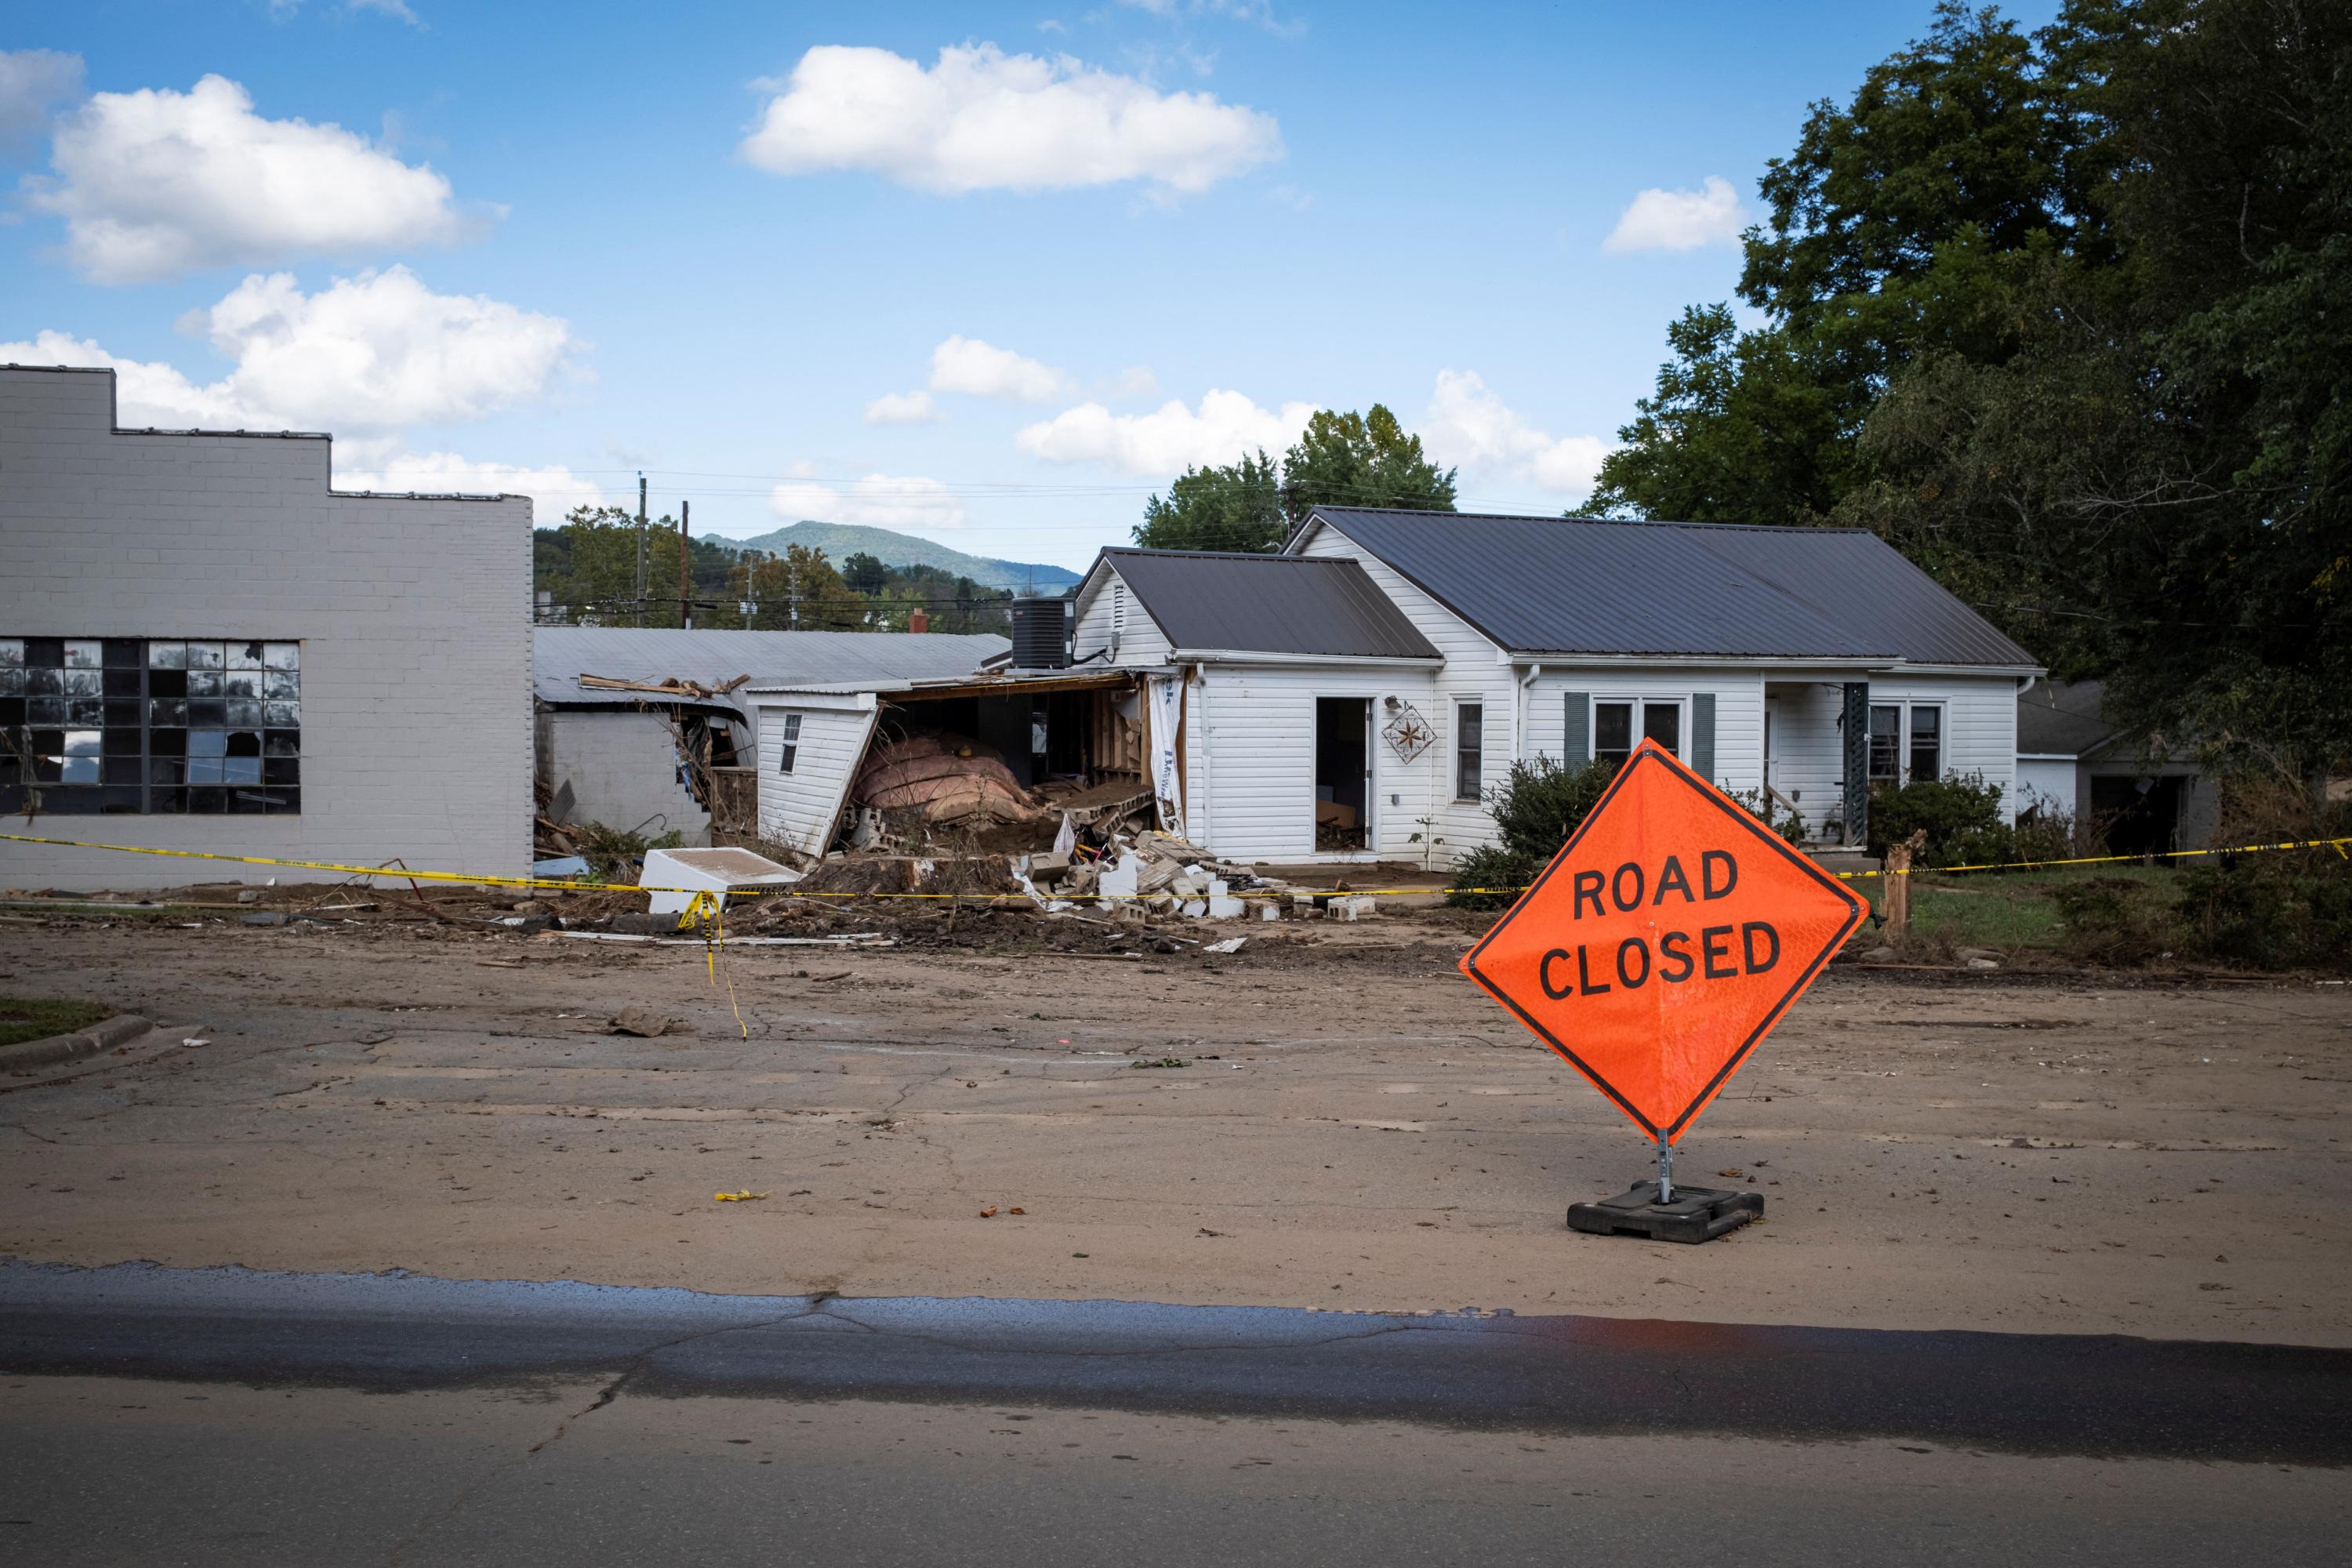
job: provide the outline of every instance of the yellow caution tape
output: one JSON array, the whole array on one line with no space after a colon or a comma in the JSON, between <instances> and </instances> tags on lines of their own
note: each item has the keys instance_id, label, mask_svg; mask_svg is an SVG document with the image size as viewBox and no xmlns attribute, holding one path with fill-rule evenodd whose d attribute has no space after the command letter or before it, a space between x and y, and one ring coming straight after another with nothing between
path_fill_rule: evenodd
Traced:
<instances>
[{"instance_id":1,"label":"yellow caution tape","mask_svg":"<svg viewBox=\"0 0 2352 1568\"><path fill-rule=\"evenodd\" d=\"M705 924L706 937L715 944L722 906L719 895L709 890L633 883L509 877L162 848L0 833L0 841L323 871L369 878L400 879L472 886L579 891L688 892L693 900L678 920L681 931ZM2159 852L1905 868L1894 875L1944 875L2212 857L2328 847L2348 859L2352 836ZM1024 897L1013 892L904 892L805 891L786 888L735 889L726 898L838 900L969 900ZM1451 895L1515 895L1528 890L1523 886L1264 890L1221 895L1242 900L1290 897L1427 897ZM1042 895L1055 901L1114 901L1139 895L1094 893ZM1884 868L1823 873L1840 879L1864 879L1889 875ZM1185 901L1203 901L1207 896L1196 894Z\"/></svg>"}]
</instances>

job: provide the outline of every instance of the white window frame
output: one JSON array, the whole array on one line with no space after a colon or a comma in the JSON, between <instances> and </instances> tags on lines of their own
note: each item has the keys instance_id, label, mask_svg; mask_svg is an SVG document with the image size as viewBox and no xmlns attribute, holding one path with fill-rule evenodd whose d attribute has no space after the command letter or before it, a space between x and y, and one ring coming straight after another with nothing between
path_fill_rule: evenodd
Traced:
<instances>
[{"instance_id":1,"label":"white window frame","mask_svg":"<svg viewBox=\"0 0 2352 1568\"><path fill-rule=\"evenodd\" d=\"M788 710L781 713L779 730L779 774L789 775L794 773L804 715L802 710Z\"/></svg>"},{"instance_id":2,"label":"white window frame","mask_svg":"<svg viewBox=\"0 0 2352 1568\"><path fill-rule=\"evenodd\" d=\"M1913 758L1916 742L1913 721L1917 710L1933 708L1937 712L1937 765L1936 778L1941 779L1951 775L1950 757L1951 746L1950 713L1948 701L1938 699L1919 700L1905 699L1903 706L1903 747L1901 754L1901 771L1904 783L1914 782Z\"/></svg>"},{"instance_id":3,"label":"white window frame","mask_svg":"<svg viewBox=\"0 0 2352 1568\"><path fill-rule=\"evenodd\" d=\"M1932 709L1937 712L1937 780L1952 776L1952 741L1950 702L1942 698L1917 698L1873 690L1869 706L1874 709L1893 707L1897 710L1895 776L1891 780L1874 776L1869 782L1874 784L1891 784L1897 787L1915 782L1913 753L1915 740L1914 716L1919 709Z\"/></svg>"},{"instance_id":4,"label":"white window frame","mask_svg":"<svg viewBox=\"0 0 2352 1568\"><path fill-rule=\"evenodd\" d=\"M1453 729L1446 752L1452 802L1458 805L1482 803L1484 797L1486 742L1487 710L1493 706L1484 695L1456 696L1451 700ZM1463 754L1464 709L1473 707L1480 709L1478 793L1469 795L1461 795L1461 762Z\"/></svg>"},{"instance_id":5,"label":"white window frame","mask_svg":"<svg viewBox=\"0 0 2352 1568\"><path fill-rule=\"evenodd\" d=\"M1690 696L1643 693L1596 692L1590 697L1586 733L1591 756L1597 759L1601 754L1597 711L1602 705L1630 705L1633 710L1628 753L1638 748L1645 735L1646 708L1653 706L1672 706L1678 709L1677 743L1673 750L1678 760L1687 758L1690 742Z\"/></svg>"}]
</instances>

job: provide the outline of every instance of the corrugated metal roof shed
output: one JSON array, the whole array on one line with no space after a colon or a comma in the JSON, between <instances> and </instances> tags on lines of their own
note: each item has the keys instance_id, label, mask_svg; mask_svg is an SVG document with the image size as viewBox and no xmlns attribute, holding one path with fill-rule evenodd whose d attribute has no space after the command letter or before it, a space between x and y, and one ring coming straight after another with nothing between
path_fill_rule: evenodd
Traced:
<instances>
[{"instance_id":1,"label":"corrugated metal roof shed","mask_svg":"<svg viewBox=\"0 0 2352 1568\"><path fill-rule=\"evenodd\" d=\"M1519 653L1805 658L2034 668L2037 661L1879 539L1864 531L1318 508L1314 515L1402 574L1505 648Z\"/></svg>"},{"instance_id":2,"label":"corrugated metal roof shed","mask_svg":"<svg viewBox=\"0 0 2352 1568\"><path fill-rule=\"evenodd\" d=\"M1101 552L1176 648L1331 657L1439 658L1439 652L1355 562L1263 554L1112 548Z\"/></svg>"},{"instance_id":3,"label":"corrugated metal roof shed","mask_svg":"<svg viewBox=\"0 0 2352 1568\"><path fill-rule=\"evenodd\" d=\"M638 694L584 690L576 679L583 674L653 683L673 678L716 685L748 672L757 681L878 682L950 679L973 673L983 659L1010 648L1007 637L992 635L704 630L541 626L533 630L534 686L539 700L555 706L607 705L636 701Z\"/></svg>"}]
</instances>

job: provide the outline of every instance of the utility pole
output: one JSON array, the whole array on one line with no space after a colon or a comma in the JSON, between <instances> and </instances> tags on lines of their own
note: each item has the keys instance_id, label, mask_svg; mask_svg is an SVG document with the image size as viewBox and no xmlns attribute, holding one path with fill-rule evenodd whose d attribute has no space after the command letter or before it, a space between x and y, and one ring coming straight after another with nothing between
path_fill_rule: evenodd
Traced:
<instances>
[{"instance_id":1,"label":"utility pole","mask_svg":"<svg viewBox=\"0 0 2352 1568\"><path fill-rule=\"evenodd\" d=\"M692 609L688 557L689 535L689 502L682 500L678 532L679 561L678 571L678 592L682 629L692 629Z\"/></svg>"},{"instance_id":2,"label":"utility pole","mask_svg":"<svg viewBox=\"0 0 2352 1568\"><path fill-rule=\"evenodd\" d=\"M639 505L637 516L637 543L635 584L635 626L642 628L645 623L645 602L648 585L648 555L646 484L646 476L639 472Z\"/></svg>"}]
</instances>

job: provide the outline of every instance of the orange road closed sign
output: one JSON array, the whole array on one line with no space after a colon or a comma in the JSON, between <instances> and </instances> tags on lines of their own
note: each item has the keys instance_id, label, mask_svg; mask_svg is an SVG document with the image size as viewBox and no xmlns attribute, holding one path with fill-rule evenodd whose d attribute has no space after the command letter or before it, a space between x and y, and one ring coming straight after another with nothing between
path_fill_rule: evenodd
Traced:
<instances>
[{"instance_id":1,"label":"orange road closed sign","mask_svg":"<svg viewBox=\"0 0 2352 1568\"><path fill-rule=\"evenodd\" d=\"M1561 851L1501 920L1463 959L1459 967L1608 1097L1651 1138L1674 1143L1763 1039L1865 915L1864 902L1665 750L1645 739Z\"/></svg>"}]
</instances>

